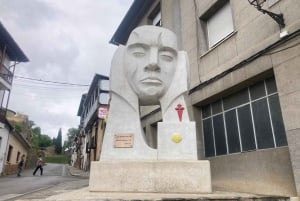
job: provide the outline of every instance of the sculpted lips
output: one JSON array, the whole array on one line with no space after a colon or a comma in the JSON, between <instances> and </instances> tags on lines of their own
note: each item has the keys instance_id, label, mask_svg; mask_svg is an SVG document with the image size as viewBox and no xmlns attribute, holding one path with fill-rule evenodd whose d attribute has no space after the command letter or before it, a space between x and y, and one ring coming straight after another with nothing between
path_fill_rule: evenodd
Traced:
<instances>
[{"instance_id":1,"label":"sculpted lips","mask_svg":"<svg viewBox=\"0 0 300 201\"><path fill-rule=\"evenodd\" d=\"M153 77L149 77L142 79L140 82L144 84L147 84L160 85L162 84L162 82L159 78Z\"/></svg>"}]
</instances>

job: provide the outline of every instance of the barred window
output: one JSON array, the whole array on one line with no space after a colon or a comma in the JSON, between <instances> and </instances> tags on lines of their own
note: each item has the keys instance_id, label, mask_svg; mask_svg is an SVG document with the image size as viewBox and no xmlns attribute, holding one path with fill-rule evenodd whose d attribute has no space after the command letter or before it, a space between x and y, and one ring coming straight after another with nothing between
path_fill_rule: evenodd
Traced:
<instances>
[{"instance_id":1,"label":"barred window","mask_svg":"<svg viewBox=\"0 0 300 201\"><path fill-rule=\"evenodd\" d=\"M202 118L205 149L205 156L209 157L247 151L285 146L287 145L286 137L276 85L274 77L272 77L255 84L240 91L215 102L202 107Z\"/></svg>"}]
</instances>

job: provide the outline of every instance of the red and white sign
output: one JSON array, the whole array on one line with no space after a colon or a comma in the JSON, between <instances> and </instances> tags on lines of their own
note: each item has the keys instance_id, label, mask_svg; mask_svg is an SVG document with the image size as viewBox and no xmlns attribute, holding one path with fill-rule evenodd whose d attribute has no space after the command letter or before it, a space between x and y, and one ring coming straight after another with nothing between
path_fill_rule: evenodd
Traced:
<instances>
[{"instance_id":1,"label":"red and white sign","mask_svg":"<svg viewBox=\"0 0 300 201\"><path fill-rule=\"evenodd\" d=\"M108 112L108 108L106 107L99 107L98 110L98 118L103 119L105 119Z\"/></svg>"}]
</instances>

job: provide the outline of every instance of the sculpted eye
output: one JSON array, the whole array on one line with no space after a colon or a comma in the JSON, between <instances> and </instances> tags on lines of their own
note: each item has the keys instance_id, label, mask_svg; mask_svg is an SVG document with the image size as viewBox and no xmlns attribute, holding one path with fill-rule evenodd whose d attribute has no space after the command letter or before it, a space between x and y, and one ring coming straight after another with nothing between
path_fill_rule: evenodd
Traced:
<instances>
[{"instance_id":1,"label":"sculpted eye","mask_svg":"<svg viewBox=\"0 0 300 201\"><path fill-rule=\"evenodd\" d=\"M161 52L160 53L160 58L165 61L169 62L173 61L174 57L173 53L168 51L163 51Z\"/></svg>"},{"instance_id":2,"label":"sculpted eye","mask_svg":"<svg viewBox=\"0 0 300 201\"><path fill-rule=\"evenodd\" d=\"M145 56L145 53L141 51L136 51L132 52L133 56L137 57L141 57Z\"/></svg>"},{"instance_id":3,"label":"sculpted eye","mask_svg":"<svg viewBox=\"0 0 300 201\"><path fill-rule=\"evenodd\" d=\"M145 56L147 51L146 47L142 46L144 45L138 44L132 44L134 45L130 45L128 48L128 50L133 57L138 58L143 57Z\"/></svg>"}]
</instances>

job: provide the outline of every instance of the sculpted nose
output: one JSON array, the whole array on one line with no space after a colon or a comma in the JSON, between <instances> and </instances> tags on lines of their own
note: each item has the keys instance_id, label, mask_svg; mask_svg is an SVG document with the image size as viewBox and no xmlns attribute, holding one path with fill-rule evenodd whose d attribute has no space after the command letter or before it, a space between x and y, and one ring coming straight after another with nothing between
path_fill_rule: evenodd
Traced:
<instances>
[{"instance_id":1,"label":"sculpted nose","mask_svg":"<svg viewBox=\"0 0 300 201\"><path fill-rule=\"evenodd\" d=\"M151 48L150 51L149 57L148 64L145 68L145 70L156 71L160 71L160 68L158 64L158 50L155 48Z\"/></svg>"}]
</instances>

